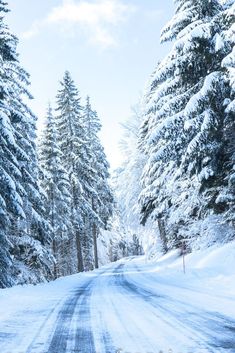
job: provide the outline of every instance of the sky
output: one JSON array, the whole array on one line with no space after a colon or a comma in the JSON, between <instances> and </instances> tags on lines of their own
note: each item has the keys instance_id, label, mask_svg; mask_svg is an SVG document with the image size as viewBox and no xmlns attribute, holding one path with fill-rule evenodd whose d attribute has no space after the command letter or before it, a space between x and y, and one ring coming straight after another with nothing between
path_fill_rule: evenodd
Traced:
<instances>
[{"instance_id":1,"label":"sky","mask_svg":"<svg viewBox=\"0 0 235 353\"><path fill-rule=\"evenodd\" d=\"M30 103L34 112L38 117L38 128L40 132L47 106L50 101L55 108L55 97L65 70L69 70L84 102L87 95L91 97L92 108L97 111L103 126L100 136L112 169L118 168L123 157L119 149L119 142L122 137L122 128L120 124L132 115L132 109L138 102L143 92L146 83L157 62L164 57L169 49L167 45L160 45L160 31L173 14L173 0L27 0L8 0L8 6L11 11L7 16L6 22L19 39L18 51L20 55L20 61L24 68L30 73L31 86L30 91L35 99Z\"/></svg>"}]
</instances>

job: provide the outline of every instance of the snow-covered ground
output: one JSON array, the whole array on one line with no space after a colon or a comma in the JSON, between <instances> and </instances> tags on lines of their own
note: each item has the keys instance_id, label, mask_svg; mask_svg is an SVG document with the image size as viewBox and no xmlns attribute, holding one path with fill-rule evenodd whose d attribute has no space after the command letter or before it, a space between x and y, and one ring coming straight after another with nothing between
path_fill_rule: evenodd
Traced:
<instances>
[{"instance_id":1,"label":"snow-covered ground","mask_svg":"<svg viewBox=\"0 0 235 353\"><path fill-rule=\"evenodd\" d=\"M172 351L174 353L235 353L235 241L222 247L215 247L185 256L186 274L183 273L182 260L175 251L151 263L146 261L145 257L137 258L129 258L107 266L93 272L81 274L59 279L53 282L36 286L20 286L9 289L0 290L0 353L70 353L74 352L91 353L155 353Z\"/></svg>"}]
</instances>

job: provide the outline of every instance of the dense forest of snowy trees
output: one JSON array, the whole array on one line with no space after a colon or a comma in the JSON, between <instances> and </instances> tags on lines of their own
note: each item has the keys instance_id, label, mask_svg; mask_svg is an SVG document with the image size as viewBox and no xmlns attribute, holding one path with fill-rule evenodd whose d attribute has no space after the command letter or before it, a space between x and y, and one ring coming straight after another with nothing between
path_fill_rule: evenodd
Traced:
<instances>
[{"instance_id":1,"label":"dense forest of snowy trees","mask_svg":"<svg viewBox=\"0 0 235 353\"><path fill-rule=\"evenodd\" d=\"M177 0L175 15L162 31L161 42L174 41L171 51L157 66L150 79L143 98L141 120L139 131L139 144L121 174L132 182L134 173L138 181L128 194L123 190L125 202L135 205L139 202L139 210L142 225L151 220L156 227L162 250L165 252L172 248L186 246L190 249L206 246L216 242L228 241L235 238L234 209L235 202L234 195L235 186L234 171L235 167L234 163L235 109L234 101L235 57L234 47L235 39L235 6L234 1L221 2L214 0L189 1ZM143 162L138 164L138 160Z\"/></svg>"},{"instance_id":2,"label":"dense forest of snowy trees","mask_svg":"<svg viewBox=\"0 0 235 353\"><path fill-rule=\"evenodd\" d=\"M17 283L32 283L95 268L99 266L97 239L102 230L107 230L113 213L114 198L109 183L109 166L102 146L98 136L101 126L97 113L92 109L89 97L83 107L78 91L70 74L66 71L59 88L55 113L49 105L40 142L36 144L36 118L28 107L27 100L32 98L27 89L29 82L29 76L20 66L16 50L17 38L11 34L4 22L4 16L8 9L4 2L0 0L1 56L1 102L0 129L1 137L0 166L1 170L0 213L1 230L0 237L0 286L4 287Z\"/></svg>"},{"instance_id":3,"label":"dense forest of snowy trees","mask_svg":"<svg viewBox=\"0 0 235 353\"><path fill-rule=\"evenodd\" d=\"M86 270L90 270L98 266L97 237L101 229L107 229L111 217L113 213L113 196L108 183L109 174L108 170L109 166L103 148L97 135L101 127L97 114L92 108L88 96L85 107L81 106L79 94L69 72L65 72L57 97L57 107L54 115L50 106L48 110L46 123L40 144L39 155L41 175L41 186L45 195L48 219L52 231L53 249L53 254L56 260L54 272L55 276L69 274Z\"/></svg>"}]
</instances>

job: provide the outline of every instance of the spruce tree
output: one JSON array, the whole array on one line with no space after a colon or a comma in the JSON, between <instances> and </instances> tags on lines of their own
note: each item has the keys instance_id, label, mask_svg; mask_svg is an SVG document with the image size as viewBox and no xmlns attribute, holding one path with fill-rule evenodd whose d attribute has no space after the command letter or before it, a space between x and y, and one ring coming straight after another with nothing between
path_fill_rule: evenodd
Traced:
<instances>
[{"instance_id":1,"label":"spruce tree","mask_svg":"<svg viewBox=\"0 0 235 353\"><path fill-rule=\"evenodd\" d=\"M163 30L161 38L162 42L176 40L170 53L157 67L151 79L145 99L145 118L142 126L140 144L143 150L149 157L143 175L143 191L140 198L142 210L142 223L146 221L150 215L159 220L170 225L167 232L172 241L172 245L180 246L182 237L188 236L189 227L192 222L211 213L222 214L226 208L225 204L215 202L220 190L224 187L222 167L226 158L224 148L223 130L224 126L224 108L223 103L229 92L222 68L221 63L226 54L226 48L221 48L218 34L221 30L220 17L223 9L219 2L215 0L186 1L176 0L176 14Z\"/></svg>"},{"instance_id":2,"label":"spruce tree","mask_svg":"<svg viewBox=\"0 0 235 353\"><path fill-rule=\"evenodd\" d=\"M78 91L70 74L67 70L61 83L61 88L58 93L57 98L57 110L58 114L56 118L58 137L58 143L62 153L62 158L63 166L68 173L72 197L71 214L73 226L73 234L76 240L77 254L77 269L79 272L84 270L81 238L84 231L84 219L89 209L89 204L85 198L81 180L83 171L87 169L84 160L88 157L84 155L84 149L83 147L86 142L84 139L85 135L84 129L81 123L82 109Z\"/></svg>"},{"instance_id":3,"label":"spruce tree","mask_svg":"<svg viewBox=\"0 0 235 353\"><path fill-rule=\"evenodd\" d=\"M0 286L3 287L10 285L12 281L10 277L10 266L12 264L9 251L10 244L8 240L10 223L13 217L26 217L22 208L23 204L19 188L17 188L17 181L20 176L20 167L15 155L15 151L20 152L20 148L17 144L16 139L16 132L11 120L11 113L9 104L10 98L10 88L9 90L10 78L7 70L8 60L10 63L15 62L15 53L12 47L15 43L15 39L9 32L7 27L4 23L4 15L7 11L4 1L0 1L0 57L2 71L1 72L1 81L0 86L1 90L0 97L0 108L1 112L0 117L0 168L1 172L0 183L0 225L1 229L0 234Z\"/></svg>"},{"instance_id":4,"label":"spruce tree","mask_svg":"<svg viewBox=\"0 0 235 353\"><path fill-rule=\"evenodd\" d=\"M107 229L109 220L113 211L113 196L108 182L109 176L109 165L107 161L106 156L98 135L101 128L101 124L96 112L92 110L89 97L87 97L86 104L84 109L83 120L84 130L85 128L87 142L86 147L87 154L89 157L90 170L85 179L88 187L84 187L85 192L90 203L91 209L89 220L89 226L92 236L89 236L93 243L94 255L94 266L98 268L98 259L97 238L101 229ZM89 230L87 228L87 234L89 234Z\"/></svg>"},{"instance_id":5,"label":"spruce tree","mask_svg":"<svg viewBox=\"0 0 235 353\"><path fill-rule=\"evenodd\" d=\"M8 285L12 282L7 280L7 272L19 282L23 281L37 281L50 276L50 256L47 246L49 242L47 235L47 224L44 218L44 212L38 182L38 169L35 145L35 128L36 118L25 103L25 98L32 98L27 89L29 82L29 76L20 65L16 51L17 43L17 38L10 33L4 22L4 14L8 11L4 2L0 0L0 49L1 71L1 92L0 96L1 104L1 170L1 241L3 246L1 252L2 264L1 269L3 280L0 285ZM9 270L9 253L10 249L13 266ZM21 269L28 267L25 272L20 270L18 264ZM6 240L10 238L10 243ZM30 270L33 275L29 275Z\"/></svg>"},{"instance_id":6,"label":"spruce tree","mask_svg":"<svg viewBox=\"0 0 235 353\"><path fill-rule=\"evenodd\" d=\"M38 160L36 148L36 117L25 103L25 98L32 99L31 95L26 88L30 85L28 73L23 70L18 61L16 50L17 41L14 36L14 42L11 47L14 52L15 61L6 61L5 66L9 78L8 85L10 96L8 101L12 124L15 130L15 138L19 148L15 152L15 156L18 161L20 168L20 174L17 181L17 186L20 190L22 201L22 205L25 217L20 219L19 217L13 219L11 223L11 228L13 248L11 252L16 262L20 262L30 268L34 274L35 278L33 281L43 280L51 277L51 273L50 269L51 265L50 240L48 224L45 218L45 211L42 199L41 191L39 185L39 177ZM23 281L27 280L22 273ZM20 281L20 276L18 275Z\"/></svg>"},{"instance_id":7,"label":"spruce tree","mask_svg":"<svg viewBox=\"0 0 235 353\"><path fill-rule=\"evenodd\" d=\"M69 274L73 272L71 266L73 262L72 252L71 249L66 249L72 226L71 219L71 193L69 179L67 172L62 165L62 153L58 145L57 132L56 130L55 119L52 112L52 108L49 106L46 118L46 122L40 145L40 164L42 172L41 183L42 188L46 196L46 213L51 227L53 244L53 254L56 260L54 268L54 277L56 277ZM67 258L64 258L64 254L66 254Z\"/></svg>"},{"instance_id":8,"label":"spruce tree","mask_svg":"<svg viewBox=\"0 0 235 353\"><path fill-rule=\"evenodd\" d=\"M217 198L217 202L222 202L228 205L228 208L226 212L225 219L235 227L235 144L234 140L235 132L235 38L234 34L235 26L235 2L230 0L225 3L225 8L221 16L220 21L223 29L220 36L221 48L229 54L222 60L222 67L225 71L225 77L228 83L230 96L224 101L225 111L224 138L225 142L225 149L227 158L223 166L223 170L225 171L225 177L224 175L225 182L228 186L228 188L222 190Z\"/></svg>"}]
</instances>

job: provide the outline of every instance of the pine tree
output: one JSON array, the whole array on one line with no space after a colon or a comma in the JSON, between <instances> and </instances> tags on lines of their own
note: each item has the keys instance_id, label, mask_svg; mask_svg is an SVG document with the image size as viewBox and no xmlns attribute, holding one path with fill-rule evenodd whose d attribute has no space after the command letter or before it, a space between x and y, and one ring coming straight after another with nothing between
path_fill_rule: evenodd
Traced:
<instances>
[{"instance_id":1,"label":"pine tree","mask_svg":"<svg viewBox=\"0 0 235 353\"><path fill-rule=\"evenodd\" d=\"M30 83L29 76L21 67L17 59L17 55L15 52L15 61L9 62L5 64L9 79L8 84L10 94L9 101L9 108L11 116L11 120L15 130L15 138L19 148L15 153L15 155L20 167L20 174L17 182L17 186L20 190L23 204L22 205L25 217L20 219L16 218L12 219L12 228L11 226L13 248L11 252L16 262L21 262L27 267L31 269L35 277L34 281L43 280L51 277L51 273L50 269L52 260L50 252L50 241L48 224L45 218L45 211L39 186L39 178L38 159L36 149L36 123L37 119L25 103L24 98L32 99L32 95L28 92L27 87ZM12 49L16 50L17 40L12 44ZM23 278L22 281L28 281L22 273ZM20 281L20 276L18 275Z\"/></svg>"},{"instance_id":2,"label":"pine tree","mask_svg":"<svg viewBox=\"0 0 235 353\"><path fill-rule=\"evenodd\" d=\"M235 131L235 39L234 35L235 25L235 2L230 0L226 2L224 11L221 16L220 21L222 25L221 40L221 44L222 48L226 48L227 55L222 62L222 66L225 71L225 76L228 82L230 95L224 102L225 110L225 122L224 127L225 145L225 149L227 157L223 166L223 170L225 171L225 181L228 185L227 189L221 191L216 201L220 203L222 202L227 204L228 208L225 217L225 219L235 227L235 145L234 141Z\"/></svg>"},{"instance_id":3,"label":"pine tree","mask_svg":"<svg viewBox=\"0 0 235 353\"><path fill-rule=\"evenodd\" d=\"M47 248L48 241L47 234L47 224L44 219L42 203L38 184L37 161L35 146L35 125L36 119L24 101L25 97L32 98L27 89L29 82L29 75L21 68L16 51L17 43L17 38L11 34L5 24L3 15L8 11L4 2L0 0L0 10L2 15L0 19L0 49L1 71L1 92L0 96L1 104L1 148L1 224L1 240L2 245L1 256L2 261L1 268L2 273L0 282L2 286L11 284L7 277L14 276L18 282L23 281L37 281L50 275L49 262L50 255ZM25 274L18 270L19 261L21 265L21 270L24 266L28 267ZM10 271L9 249L14 261ZM29 267L33 274L33 279L29 279L28 271Z\"/></svg>"},{"instance_id":4,"label":"pine tree","mask_svg":"<svg viewBox=\"0 0 235 353\"><path fill-rule=\"evenodd\" d=\"M214 202L219 192L224 187L222 166L226 158L224 148L223 134L224 120L224 108L223 103L228 94L228 89L221 65L223 59L227 53L227 48L220 46L219 34L221 30L220 17L223 9L217 0L186 1L177 0L176 13L171 22L162 30L161 41L176 40L171 52L157 67L151 79L145 101L145 119L142 126L141 139L141 147L149 157L143 175L143 190L140 200L142 208L142 223L151 215L156 219L169 223L167 234L173 240L172 245L180 246L182 237L186 237L190 223L213 212L218 214L225 212L226 204Z\"/></svg>"},{"instance_id":5,"label":"pine tree","mask_svg":"<svg viewBox=\"0 0 235 353\"><path fill-rule=\"evenodd\" d=\"M124 159L122 164L118 171L116 179L116 194L119 204L123 204L124 210L124 221L127 227L131 228L135 232L143 232L143 227L140 228L139 220L140 214L138 204L138 200L141 190L141 176L143 172L143 168L147 157L139 151L139 130L142 118L140 104L133 110L132 116L122 125L124 133L121 141L120 142L120 146Z\"/></svg>"},{"instance_id":6,"label":"pine tree","mask_svg":"<svg viewBox=\"0 0 235 353\"><path fill-rule=\"evenodd\" d=\"M67 253L66 248L67 240L69 239L72 226L71 221L71 193L68 174L62 165L62 153L58 145L55 119L52 113L52 108L49 106L46 118L46 122L42 139L40 145L40 164L42 172L41 185L46 195L46 212L51 227L53 243L53 253L56 260L54 268L54 277L57 277L61 275L67 275L73 272L71 266L73 262L73 259L71 255L71 250ZM68 256L68 257L64 259L64 251Z\"/></svg>"},{"instance_id":7,"label":"pine tree","mask_svg":"<svg viewBox=\"0 0 235 353\"><path fill-rule=\"evenodd\" d=\"M72 201L71 212L74 235L76 239L78 271L80 272L84 270L81 239L84 232L84 220L90 209L89 204L84 196L83 186L81 182L83 175L87 169L87 156L84 155L85 133L84 129L81 123L82 109L78 91L70 74L67 70L61 83L61 88L58 93L57 98L57 110L58 114L57 119L58 143L63 155L62 160L64 168L67 170L69 176L69 180L72 193Z\"/></svg>"},{"instance_id":8,"label":"pine tree","mask_svg":"<svg viewBox=\"0 0 235 353\"><path fill-rule=\"evenodd\" d=\"M22 199L20 195L20 190L17 189L17 180L20 176L20 169L19 164L15 156L15 150L21 151L16 141L14 126L12 124L9 103L10 98L9 81L9 76L6 67L6 61L13 62L15 61L15 53L11 48L11 44L15 44L15 38L9 33L8 29L4 23L4 15L7 11L4 1L0 1L0 9L1 13L0 22L0 58L2 71L1 74L1 81L0 86L1 90L0 97L0 149L0 168L1 172L0 183L0 225L1 229L0 234L0 286L3 287L11 284L10 272L11 260L9 250L10 244L8 240L8 232L12 216L13 217L25 217L25 216L22 206Z\"/></svg>"},{"instance_id":9,"label":"pine tree","mask_svg":"<svg viewBox=\"0 0 235 353\"><path fill-rule=\"evenodd\" d=\"M90 203L92 212L90 214L89 227L92 232L92 239L94 251L94 266L98 269L98 259L97 238L101 229L107 229L109 220L112 215L113 209L113 196L110 187L108 183L109 175L108 171L109 167L104 150L99 139L98 134L101 128L101 124L96 112L92 110L89 97L87 97L86 105L84 109L83 119L83 123L86 134L87 143L86 147L87 155L89 158L89 163L92 168L86 176L85 180L88 187L83 186ZM89 233L87 229L87 234Z\"/></svg>"},{"instance_id":10,"label":"pine tree","mask_svg":"<svg viewBox=\"0 0 235 353\"><path fill-rule=\"evenodd\" d=\"M35 141L36 137L36 118L24 102L22 96L27 94L28 98L32 98L23 85L29 84L28 78L28 74L23 71L18 65L9 66L9 73L12 79L11 88L11 95L10 106L12 123L14 124L16 133L16 140L20 150L16 157L19 162L20 168L20 175L18 181L18 185L20 185L25 219L14 219L12 222L13 227L12 231L13 235L12 241L14 246L12 252L16 261L22 262L33 271L36 277L35 281L42 280L51 278L51 273L50 269L52 260L50 252L50 243L51 241L48 224L45 218L45 210L42 200L42 196L39 184L39 177L38 160Z\"/></svg>"}]
</instances>

